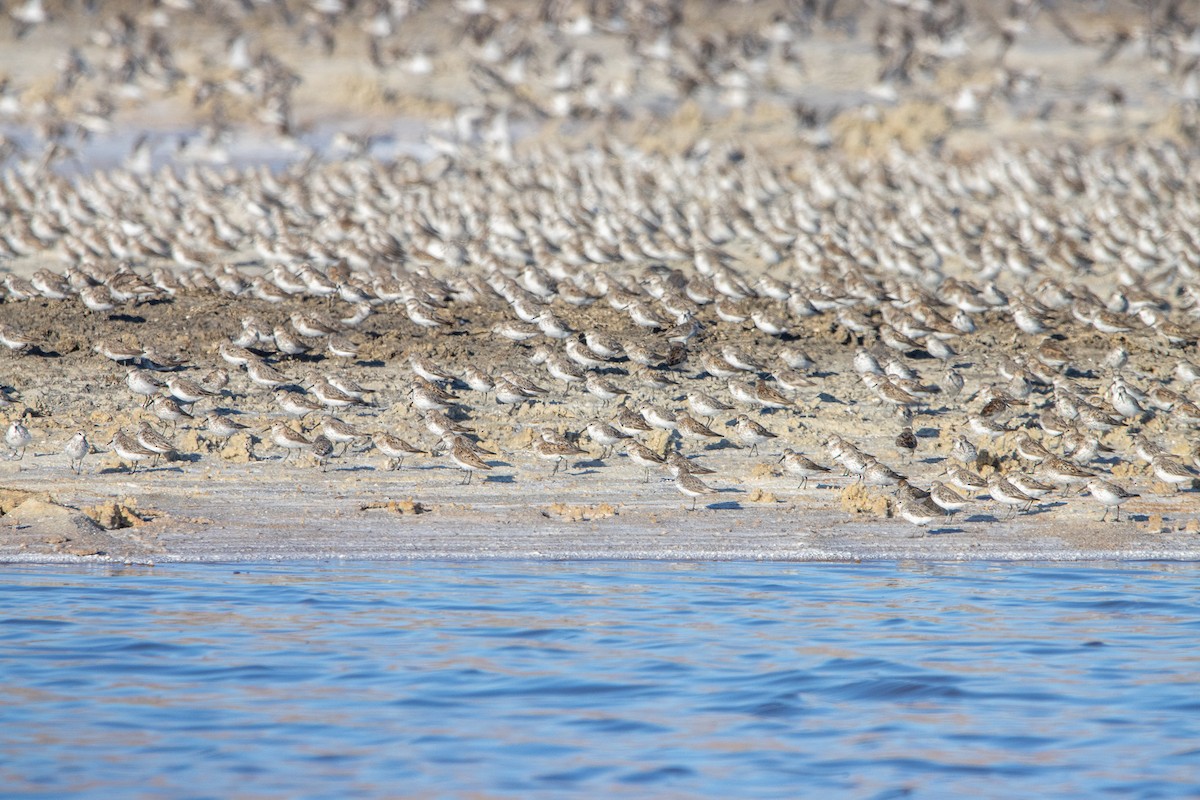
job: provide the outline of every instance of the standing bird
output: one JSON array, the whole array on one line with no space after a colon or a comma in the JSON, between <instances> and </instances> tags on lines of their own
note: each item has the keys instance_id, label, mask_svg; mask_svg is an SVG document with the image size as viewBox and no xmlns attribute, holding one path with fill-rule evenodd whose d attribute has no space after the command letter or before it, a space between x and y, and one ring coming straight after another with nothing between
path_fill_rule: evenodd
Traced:
<instances>
[{"instance_id":1,"label":"standing bird","mask_svg":"<svg viewBox=\"0 0 1200 800\"><path fill-rule=\"evenodd\" d=\"M718 493L717 490L704 483L687 470L671 464L670 470L674 478L676 487L679 492L693 500L690 510L695 510L697 499L702 496Z\"/></svg>"},{"instance_id":2,"label":"standing bird","mask_svg":"<svg viewBox=\"0 0 1200 800\"><path fill-rule=\"evenodd\" d=\"M159 456L166 456L170 459L175 449L174 444L163 436L148 423L142 422L135 435L138 442L142 447L156 454L152 466L157 464Z\"/></svg>"},{"instance_id":3,"label":"standing bird","mask_svg":"<svg viewBox=\"0 0 1200 800\"><path fill-rule=\"evenodd\" d=\"M422 450L413 446L403 439L387 432L376 432L372 438L375 447L388 458L387 470L399 469L405 457L414 454L423 454Z\"/></svg>"},{"instance_id":4,"label":"standing bird","mask_svg":"<svg viewBox=\"0 0 1200 800\"><path fill-rule=\"evenodd\" d=\"M997 473L993 473L988 476L987 485L989 494L994 501L1011 507L1014 515L1018 513L1018 509L1023 508L1027 509L1035 502L1035 498L1025 494L1018 489L1009 481Z\"/></svg>"},{"instance_id":5,"label":"standing bird","mask_svg":"<svg viewBox=\"0 0 1200 800\"><path fill-rule=\"evenodd\" d=\"M1105 521L1109 510L1116 510L1116 521L1119 521L1119 508L1125 501L1141 496L1136 493L1132 493L1114 483L1099 478L1095 478L1087 482L1086 487L1091 497L1104 506L1105 511L1101 521Z\"/></svg>"},{"instance_id":6,"label":"standing bird","mask_svg":"<svg viewBox=\"0 0 1200 800\"><path fill-rule=\"evenodd\" d=\"M830 469L815 462L806 456L787 448L779 460L790 474L801 476L801 482L798 488L806 488L809 478L828 473Z\"/></svg>"},{"instance_id":7,"label":"standing bird","mask_svg":"<svg viewBox=\"0 0 1200 800\"><path fill-rule=\"evenodd\" d=\"M778 436L744 414L736 417L735 434L736 438L745 446L750 447L752 454L758 454L758 445Z\"/></svg>"},{"instance_id":8,"label":"standing bird","mask_svg":"<svg viewBox=\"0 0 1200 800\"><path fill-rule=\"evenodd\" d=\"M334 447L332 441L323 434L319 434L311 439L311 451L319 466L322 472L326 471L328 463L334 454Z\"/></svg>"},{"instance_id":9,"label":"standing bird","mask_svg":"<svg viewBox=\"0 0 1200 800\"><path fill-rule=\"evenodd\" d=\"M933 481L930 490L930 500L948 514L953 514L967 506L969 501L950 488L946 486L940 481Z\"/></svg>"},{"instance_id":10,"label":"standing bird","mask_svg":"<svg viewBox=\"0 0 1200 800\"><path fill-rule=\"evenodd\" d=\"M592 441L602 447L601 460L611 454L613 447L620 442L631 437L627 434L602 421L596 420L589 423L584 431Z\"/></svg>"},{"instance_id":11,"label":"standing bird","mask_svg":"<svg viewBox=\"0 0 1200 800\"><path fill-rule=\"evenodd\" d=\"M974 467L978 464L978 448L969 440L963 436L958 436L955 440L952 448L951 455L965 466Z\"/></svg>"},{"instance_id":12,"label":"standing bird","mask_svg":"<svg viewBox=\"0 0 1200 800\"><path fill-rule=\"evenodd\" d=\"M945 516L946 512L930 498L910 498L904 497L898 499L895 504L895 510L896 514L919 528L924 529L931 521Z\"/></svg>"},{"instance_id":13,"label":"standing bird","mask_svg":"<svg viewBox=\"0 0 1200 800\"><path fill-rule=\"evenodd\" d=\"M141 445L137 439L119 429L110 440L108 444L121 460L130 463L130 472L136 472L138 462L145 459L159 456L154 452Z\"/></svg>"},{"instance_id":14,"label":"standing bird","mask_svg":"<svg viewBox=\"0 0 1200 800\"><path fill-rule=\"evenodd\" d=\"M662 465L666 463L663 457L635 439L630 439L625 445L627 456L637 465L645 467L646 471L644 482L649 482L650 471L653 467Z\"/></svg>"},{"instance_id":15,"label":"standing bird","mask_svg":"<svg viewBox=\"0 0 1200 800\"><path fill-rule=\"evenodd\" d=\"M484 461L456 437L449 453L451 459L465 473L461 484L470 484L475 471L490 471L493 467Z\"/></svg>"},{"instance_id":16,"label":"standing bird","mask_svg":"<svg viewBox=\"0 0 1200 800\"><path fill-rule=\"evenodd\" d=\"M532 448L535 455L541 459L554 462L554 468L550 476L556 475L559 470L565 463L568 457L585 454L586 451L565 441L545 436L541 439L535 441Z\"/></svg>"},{"instance_id":17,"label":"standing bird","mask_svg":"<svg viewBox=\"0 0 1200 800\"><path fill-rule=\"evenodd\" d=\"M24 456L26 448L32 441L32 436L29 430L23 424L20 420L14 420L10 425L5 435L5 441L8 446L16 455L17 460L22 460Z\"/></svg>"},{"instance_id":18,"label":"standing bird","mask_svg":"<svg viewBox=\"0 0 1200 800\"><path fill-rule=\"evenodd\" d=\"M77 474L81 474L82 462L85 456L89 454L90 450L90 446L88 441L82 431L77 431L67 443L63 452L70 460L70 464L73 471Z\"/></svg>"}]
</instances>

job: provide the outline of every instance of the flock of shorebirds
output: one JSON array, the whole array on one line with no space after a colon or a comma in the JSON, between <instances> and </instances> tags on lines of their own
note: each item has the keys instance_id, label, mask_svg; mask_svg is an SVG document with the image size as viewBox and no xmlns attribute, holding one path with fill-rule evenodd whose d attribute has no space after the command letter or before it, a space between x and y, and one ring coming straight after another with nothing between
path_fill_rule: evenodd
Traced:
<instances>
[{"instance_id":1,"label":"flock of shorebirds","mask_svg":"<svg viewBox=\"0 0 1200 800\"><path fill-rule=\"evenodd\" d=\"M1138 493L1192 489L1199 419L1196 334L1200 319L1200 170L1194 149L1170 144L995 150L968 160L888 152L866 165L803 144L776 154L700 140L673 156L622 143L621 133L694 101L706 110L750 107L763 98L788 105L805 141L827 146L830 115L802 101L806 44L818 29L847 44L869 26L878 69L869 96L897 97L897 86L935 84L946 68L995 45L988 79L938 102L965 125L979 124L992 104L1037 106L1039 74L1006 64L1014 41L1047 24L1106 64L1128 48L1153 61L1182 97L1200 94L1200 67L1189 9L1170 1L1137 8L1138 31L1120 30L1121 13L1088 17L1086 31L1043 3L1008 3L1003 18L964 3L888 3L868 10L836 3L750 3L738 12L675 0L514 3L462 0L440 9L416 2L164 2L134 11L28 0L3 9L17 39L51 27L62 45L51 94L17 80L0 80L0 118L33 134L0 138L0 259L23 266L0 281L1 409L11 459L52 439L76 474L99 445L133 470L165 459L307 454L323 469L377 452L391 469L420 454L442 455L463 471L463 482L522 458L545 460L552 476L578 462L602 470L618 450L646 477L666 471L693 508L721 482L781 474L826 486L837 471L887 498L887 510L924 528L989 501L1021 514L1087 492L1110 515ZM406 99L454 105L453 121L427 139L435 158L374 161L369 139L345 135L334 142L347 158L274 169L197 166L226 159L231 130L248 119L301 149L295 92L313 75L333 74L365 52L384 108ZM75 147L124 130L121 111L175 101L189 96L198 129L179 138L182 169L153 167L157 156L142 138L122 170L80 170ZM601 120L612 135L591 146L519 145L514 130L553 120ZM701 463L733 446L748 452L726 477ZM434 79L456 71L470 85L442 97ZM297 45L306 63L288 66Z\"/></svg>"},{"instance_id":2,"label":"flock of shorebirds","mask_svg":"<svg viewBox=\"0 0 1200 800\"><path fill-rule=\"evenodd\" d=\"M0 341L9 352L4 401L21 416L8 422L5 442L20 459L41 421L77 415L80 398L61 391L63 366L125 378L114 405L138 424L101 437L130 470L179 450L168 434L183 426L216 443L238 435L326 464L374 449L394 468L416 453L442 453L470 478L514 459L544 459L555 474L575 460L600 468L618 447L639 469L667 471L692 505L715 492L703 459L734 444L806 484L838 470L888 495L890 512L923 527L980 504L982 495L1016 513L1054 507L1085 491L1108 515L1138 495L1125 484L1190 489L1200 460L1195 352L1200 313L1200 165L1188 151L1164 145L994 154L962 165L898 154L877 165L856 165L802 151L786 166L732 147L672 158L629 151L536 154L518 165L479 160L381 163L360 158L287 171L164 171L150 179L119 171L37 183L11 171L0 177L0 204L24 210L25 225L0 231L0 240L13 250L67 264L3 278ZM62 430L70 466L80 471L95 432ZM91 347L62 353L65 317L79 325ZM517 452L493 449L525 432ZM421 443L418 424L436 441Z\"/></svg>"},{"instance_id":3,"label":"flock of shorebirds","mask_svg":"<svg viewBox=\"0 0 1200 800\"><path fill-rule=\"evenodd\" d=\"M864 3L847 0L746 0L735 4L689 0L564 0L530 3L513 0L298 0L175 0L144 4L111 4L65 0L22 0L0 6L0 32L10 53L8 76L0 80L0 121L19 127L0 130L0 162L19 157L43 167L77 168L92 143L130 134L129 111L178 114L182 130L167 135L147 132L128 160L132 168L148 172L157 146L172 142L181 161L229 159L232 143L247 125L302 152L312 119L299 112L318 95L336 95L356 112L421 116L421 108L453 108L429 127L427 145L451 153L473 145L511 151L516 130L558 120L595 121L607 130L638 127L656 114L668 118L689 103L725 111L774 104L813 142L830 142L829 124L843 106L937 96L935 102L964 125L975 126L993 111L1027 120L1063 115L1082 120L1119 119L1132 91L1179 99L1178 116L1193 125L1200 78L1196 7L1178 0L1092 4L929 2ZM1049 48L1095 69L1055 71L1043 58ZM350 152L368 152L371 138L346 132L333 144ZM861 73L860 85L846 86L847 69L826 70L826 59ZM1113 78L1107 69L1117 58L1137 83ZM334 105L316 113L339 116ZM59 48L48 64L46 48Z\"/></svg>"}]
</instances>

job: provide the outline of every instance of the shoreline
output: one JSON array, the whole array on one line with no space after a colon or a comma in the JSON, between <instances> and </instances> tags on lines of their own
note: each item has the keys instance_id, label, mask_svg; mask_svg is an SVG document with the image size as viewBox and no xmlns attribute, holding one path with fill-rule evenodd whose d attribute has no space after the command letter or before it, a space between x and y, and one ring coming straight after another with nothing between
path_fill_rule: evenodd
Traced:
<instances>
[{"instance_id":1,"label":"shoreline","mask_svg":"<svg viewBox=\"0 0 1200 800\"><path fill-rule=\"evenodd\" d=\"M853 562L858 561L1200 561L1200 536L1182 518L1173 522L1168 502L1152 498L1123 514L1121 522L1098 522L1097 507L1080 512L1058 508L1010 519L984 509L924 533L901 520L849 515L839 507L844 490L837 486L787 494L793 484L776 477L757 481L753 487L725 488L715 505L690 511L669 482L659 479L643 485L638 471L622 464L601 492L583 486L589 476L570 475L555 484L539 475L522 487L529 502L518 504L487 486L460 486L450 468L420 467L409 474L358 472L356 478L306 469L305 507L291 505L299 490L280 491L282 482L260 463L255 477L249 465L231 465L197 478L165 471L132 477L115 472L85 477L86 483L38 480L33 470L0 478L6 488L49 489L52 504L17 505L0 518L0 563L238 563L259 561L392 560L689 560ZM127 527L105 530L94 523L88 513ZM246 518L248 506L270 521L262 525ZM767 503L747 500L755 491L776 499Z\"/></svg>"}]
</instances>

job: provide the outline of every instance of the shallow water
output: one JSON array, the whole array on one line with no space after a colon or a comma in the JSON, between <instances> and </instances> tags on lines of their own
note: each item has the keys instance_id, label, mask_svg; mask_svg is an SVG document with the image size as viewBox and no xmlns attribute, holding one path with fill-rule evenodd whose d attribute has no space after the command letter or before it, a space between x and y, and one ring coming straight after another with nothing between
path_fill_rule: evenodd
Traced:
<instances>
[{"instance_id":1,"label":"shallow water","mask_svg":"<svg viewBox=\"0 0 1200 800\"><path fill-rule=\"evenodd\" d=\"M1183 797L1200 793L1200 616L1196 565L996 565L481 562L477 563L220 565L125 568L0 567L0 671L7 694L0 711L0 783L6 796L336 797L389 796L890 796Z\"/></svg>"}]
</instances>

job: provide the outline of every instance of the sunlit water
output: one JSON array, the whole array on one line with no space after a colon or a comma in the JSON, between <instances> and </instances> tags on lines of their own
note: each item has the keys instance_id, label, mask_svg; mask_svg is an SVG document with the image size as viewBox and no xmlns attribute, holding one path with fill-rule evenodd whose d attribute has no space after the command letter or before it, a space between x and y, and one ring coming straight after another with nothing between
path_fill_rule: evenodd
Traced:
<instances>
[{"instance_id":1,"label":"sunlit water","mask_svg":"<svg viewBox=\"0 0 1200 800\"><path fill-rule=\"evenodd\" d=\"M699 563L480 563L270 565L131 568L0 567L0 795L17 796L190 797L700 796L721 797L1193 797L1200 791L1200 612L1197 565L822 565Z\"/></svg>"}]
</instances>

